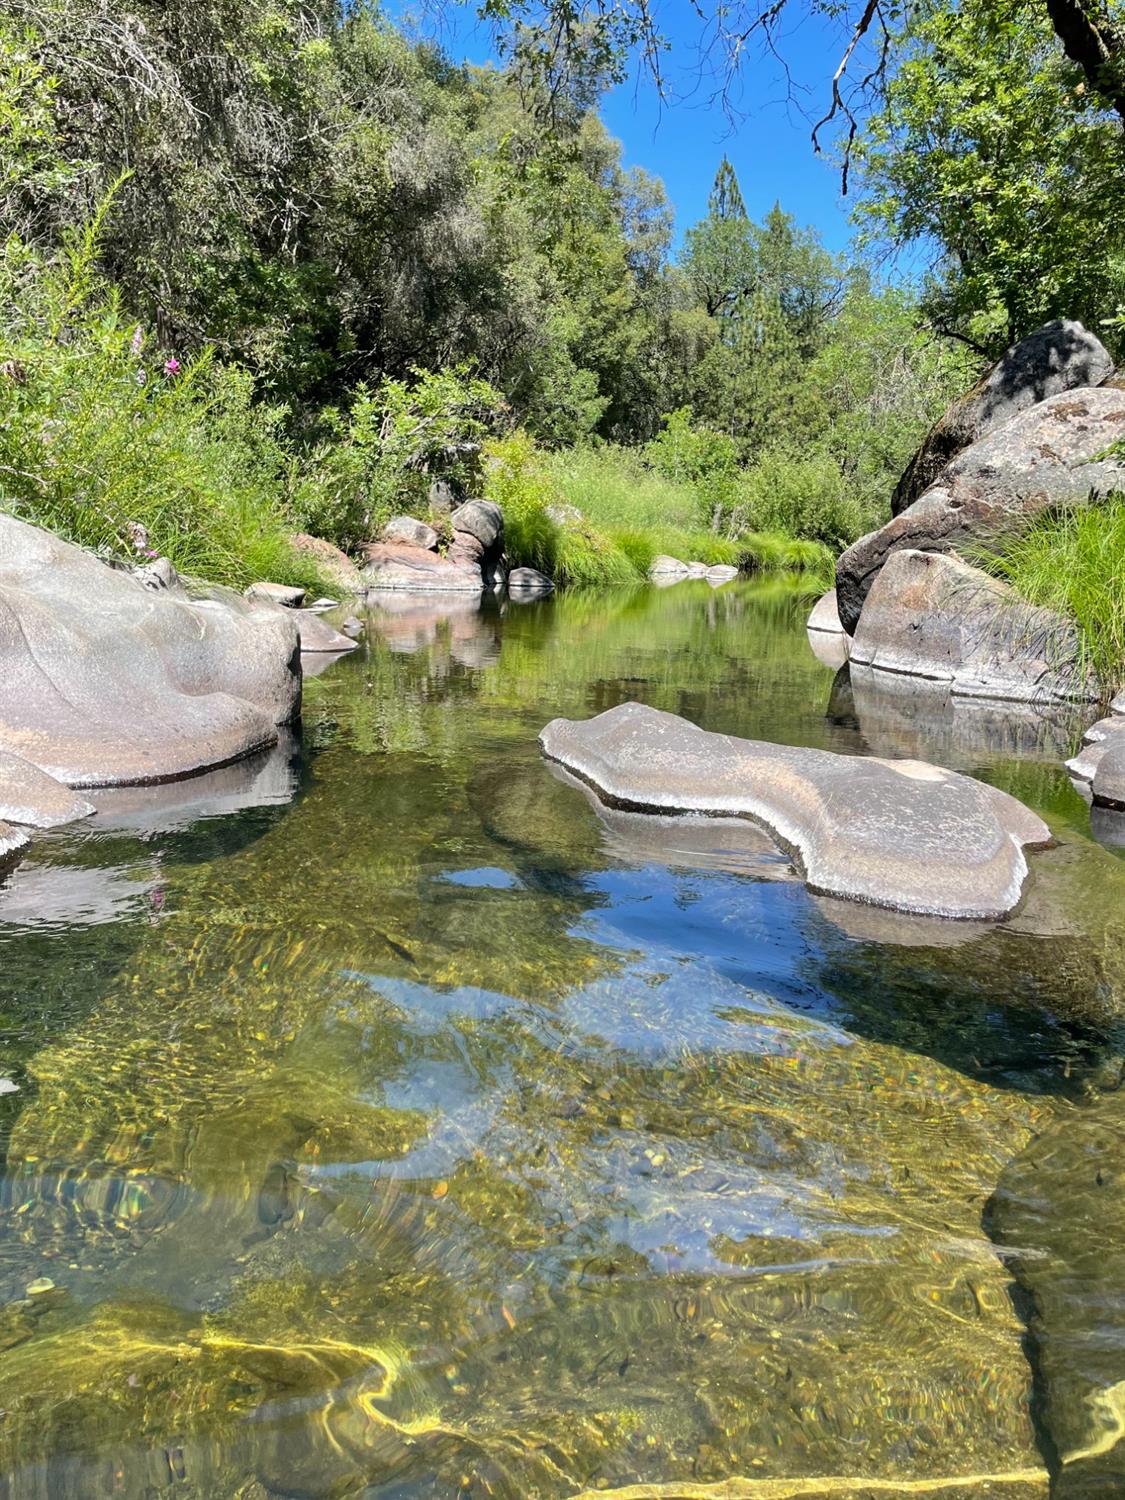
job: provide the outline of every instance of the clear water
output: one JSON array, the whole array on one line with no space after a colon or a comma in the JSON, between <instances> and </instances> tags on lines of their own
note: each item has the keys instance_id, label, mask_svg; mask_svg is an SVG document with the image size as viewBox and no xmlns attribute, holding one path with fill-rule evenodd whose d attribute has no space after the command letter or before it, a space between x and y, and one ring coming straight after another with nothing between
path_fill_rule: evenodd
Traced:
<instances>
[{"instance_id":1,"label":"clear water","mask_svg":"<svg viewBox=\"0 0 1125 1500\"><path fill-rule=\"evenodd\" d=\"M964 1494L1046 1494L1052 1420L1011 1257L998 1253L990 1206L999 1183L1036 1139L1091 1109L1119 1062L1122 859L1098 845L1057 760L1074 726L1020 725L850 688L813 657L802 626L809 602L787 585L759 583L553 600L500 610L402 600L370 614L364 647L307 683L304 739L267 760L173 787L100 795L96 821L43 839L0 891L0 1350L0 1469L9 1497L564 1497L580 1493L788 1495L774 1480L818 1478L799 1493L865 1495L864 1478L929 1492L928 1481L964 1476ZM541 761L535 735L553 715L588 716L630 697L681 713L708 728L844 751L926 755L995 780L1042 810L1058 834L1017 917L1000 928L924 923L813 898L766 839L744 832L603 816Z\"/></svg>"}]
</instances>

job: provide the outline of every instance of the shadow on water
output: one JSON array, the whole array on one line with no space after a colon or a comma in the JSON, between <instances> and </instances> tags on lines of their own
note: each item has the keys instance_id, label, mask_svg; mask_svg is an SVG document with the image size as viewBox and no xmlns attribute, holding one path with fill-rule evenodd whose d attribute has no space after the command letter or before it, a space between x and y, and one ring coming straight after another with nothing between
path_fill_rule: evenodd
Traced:
<instances>
[{"instance_id":1,"label":"shadow on water","mask_svg":"<svg viewBox=\"0 0 1125 1500\"><path fill-rule=\"evenodd\" d=\"M1046 1493L1019 1321L982 1217L1006 1172L1068 1120L1115 1055L1114 863L1044 794L1064 840L1043 866L1042 892L1002 929L941 931L814 899L755 831L604 815L541 763L534 737L551 715L583 716L634 697L729 732L856 752L862 731L824 717L832 675L807 652L803 598L778 584L680 588L498 607L400 599L370 615L363 647L306 686L305 730L316 764L216 819L170 805L160 823L44 840L43 872L102 876L84 897L0 928L11 1024L0 1040L18 1066L0 1198L0 1465L11 1497L241 1496L566 1497L584 1488L829 1476L829 1493L861 1495L865 1478L910 1484L964 1475L964 1493ZM1000 754L976 768L1001 781L1023 771Z\"/></svg>"}]
</instances>

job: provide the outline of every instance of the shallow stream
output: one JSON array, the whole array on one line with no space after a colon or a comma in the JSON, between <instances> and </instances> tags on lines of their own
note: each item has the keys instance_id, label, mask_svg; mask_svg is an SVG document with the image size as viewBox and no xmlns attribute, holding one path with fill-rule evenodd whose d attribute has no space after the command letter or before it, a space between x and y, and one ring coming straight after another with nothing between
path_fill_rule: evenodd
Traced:
<instances>
[{"instance_id":1,"label":"shallow stream","mask_svg":"<svg viewBox=\"0 0 1125 1500\"><path fill-rule=\"evenodd\" d=\"M1117 1103L1125 1027L1125 860L1091 838L1089 813L1059 765L1083 725L963 709L849 680L815 659L803 628L810 601L787 584L766 581L475 607L402 598L370 612L363 647L306 683L304 736L267 759L168 787L99 794L97 819L40 840L0 890L0 1472L5 1500L377 1496L381 1500L560 1499L586 1492L664 1497L916 1494L1086 1497L1125 1493L1125 1107ZM540 759L535 736L551 716L585 717L632 698L682 714L708 729L853 753L923 756L994 781L1041 811L1060 843L1038 856L1021 910L1001 926L924 922L811 896L784 857L757 833L600 813Z\"/></svg>"}]
</instances>

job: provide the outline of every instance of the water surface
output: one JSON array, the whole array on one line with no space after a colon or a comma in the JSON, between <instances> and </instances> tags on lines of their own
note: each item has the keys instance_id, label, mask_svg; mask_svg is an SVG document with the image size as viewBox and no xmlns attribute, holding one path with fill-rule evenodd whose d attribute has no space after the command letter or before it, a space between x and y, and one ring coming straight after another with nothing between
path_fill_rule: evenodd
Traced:
<instances>
[{"instance_id":1,"label":"water surface","mask_svg":"<svg viewBox=\"0 0 1125 1500\"><path fill-rule=\"evenodd\" d=\"M1058 766L1075 726L963 711L850 682L815 660L802 627L809 601L784 584L700 585L500 607L399 599L371 612L363 648L307 683L304 736L266 760L172 787L102 794L93 824L42 839L0 892L0 1140L0 1465L13 1500L29 1497L563 1497L651 1482L683 1496L712 1481L827 1477L831 1493L861 1494L864 1477L918 1483L966 1475L965 1493L1046 1494L1045 1466L1059 1467L1018 1278L991 1222L996 1185L1036 1140L1056 1134L1118 1076L1122 859L1091 839L1088 812ZM996 781L1044 812L1061 843L1038 860L1025 906L1002 927L925 923L810 896L780 853L754 831L604 815L541 761L535 736L550 716L587 716L631 698L686 715L706 728L854 753L924 755Z\"/></svg>"}]
</instances>

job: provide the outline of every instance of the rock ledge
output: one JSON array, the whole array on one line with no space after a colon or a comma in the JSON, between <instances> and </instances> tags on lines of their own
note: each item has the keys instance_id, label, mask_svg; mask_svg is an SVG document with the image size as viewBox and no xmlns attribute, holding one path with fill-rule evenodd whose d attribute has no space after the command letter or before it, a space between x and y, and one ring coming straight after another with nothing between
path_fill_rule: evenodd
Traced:
<instances>
[{"instance_id":1,"label":"rock ledge","mask_svg":"<svg viewBox=\"0 0 1125 1500\"><path fill-rule=\"evenodd\" d=\"M969 778L919 761L848 757L817 750L779 746L706 732L680 717L629 702L584 722L555 719L539 735L544 754L596 789L604 802L623 809L747 817L765 826L798 863L811 890L897 910L954 918L999 918L1018 903L1027 871L1024 847L1045 847L1052 839L1044 822L1010 795Z\"/></svg>"}]
</instances>

